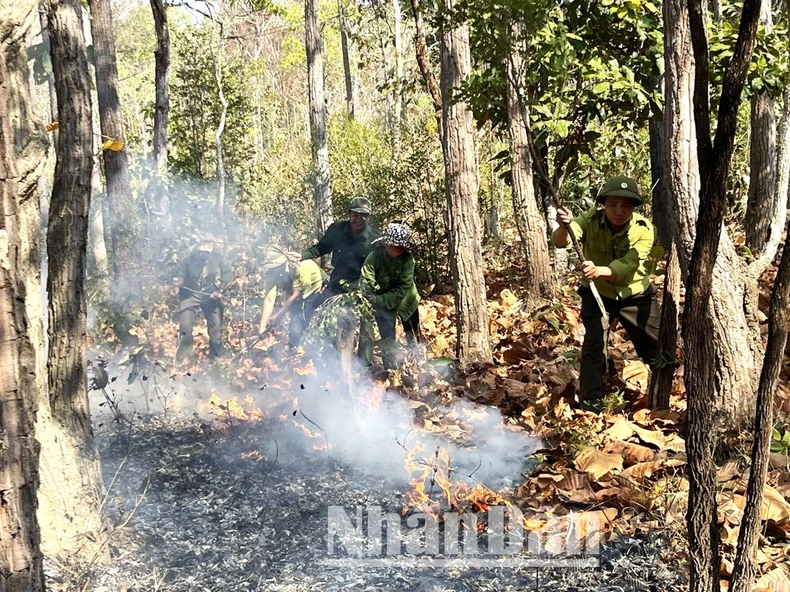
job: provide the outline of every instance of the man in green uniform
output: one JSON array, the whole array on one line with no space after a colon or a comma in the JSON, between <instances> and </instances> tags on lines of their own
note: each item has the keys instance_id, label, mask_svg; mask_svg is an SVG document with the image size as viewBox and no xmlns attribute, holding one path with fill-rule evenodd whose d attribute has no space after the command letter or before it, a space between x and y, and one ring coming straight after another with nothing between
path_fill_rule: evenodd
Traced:
<instances>
[{"instance_id":1,"label":"man in green uniform","mask_svg":"<svg viewBox=\"0 0 790 592\"><path fill-rule=\"evenodd\" d=\"M201 309L206 319L209 338L209 358L215 358L222 352L221 337L223 314L222 292L232 280L232 270L221 253L222 249L221 240L207 241L189 255L183 264L181 276L176 281L179 288L179 343L176 354L176 360L180 361L192 354L193 338L192 332L196 313Z\"/></svg>"},{"instance_id":2,"label":"man in green uniform","mask_svg":"<svg viewBox=\"0 0 790 592\"><path fill-rule=\"evenodd\" d=\"M349 283L353 283L359 280L361 267L367 256L373 249L372 242L380 236L379 232L368 224L371 213L371 205L369 200L363 197L358 197L351 200L348 209L348 220L336 222L330 225L318 243L301 253L289 253L292 259L297 261L317 258L331 253L333 268L330 277L330 290L334 295L345 291L340 283L342 279Z\"/></svg>"},{"instance_id":3,"label":"man in green uniform","mask_svg":"<svg viewBox=\"0 0 790 592\"><path fill-rule=\"evenodd\" d=\"M278 324L290 311L289 341L292 346L298 346L317 306L323 302L322 293L327 277L325 272L313 261L301 261L294 263L289 260L285 252L274 246L267 247L264 267L267 271L266 276L266 292L263 304L259 330L262 335L269 327ZM291 294L277 313L272 316L278 289Z\"/></svg>"},{"instance_id":4,"label":"man in green uniform","mask_svg":"<svg viewBox=\"0 0 790 592\"><path fill-rule=\"evenodd\" d=\"M382 339L382 346L384 367L388 370L396 368L401 362L396 339L395 320L400 315L408 344L414 345L420 337L419 316L418 309L419 297L414 280L414 260L410 252L413 248L410 228L404 224L391 223L383 236L373 242L377 247L366 259L361 270L361 288L371 302ZM370 362L370 344L360 342L360 353L363 360Z\"/></svg>"},{"instance_id":5,"label":"man in green uniform","mask_svg":"<svg viewBox=\"0 0 790 592\"><path fill-rule=\"evenodd\" d=\"M582 301L581 316L586 331L581 355L580 399L584 407L594 405L604 397L604 379L607 368L607 356L608 330L602 326L600 309L589 287L590 281L595 282L610 320L619 319L633 343L638 355L648 365L654 362L657 356L657 342L660 313L655 289L644 266L654 244L654 228L650 221L633 211L644 202L635 183L631 178L619 176L608 180L598 194L596 206L575 218L567 208L561 208L556 216L561 225L553 234L552 238L556 247L565 247L569 241L567 225L582 245L585 260L582 264L582 286L578 291Z\"/></svg>"}]
</instances>

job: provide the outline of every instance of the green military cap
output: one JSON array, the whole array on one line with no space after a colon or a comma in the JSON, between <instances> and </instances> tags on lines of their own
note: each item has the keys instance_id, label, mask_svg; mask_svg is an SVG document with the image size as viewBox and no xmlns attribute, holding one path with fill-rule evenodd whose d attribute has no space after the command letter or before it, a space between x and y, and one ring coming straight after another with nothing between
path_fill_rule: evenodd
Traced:
<instances>
[{"instance_id":1,"label":"green military cap","mask_svg":"<svg viewBox=\"0 0 790 592\"><path fill-rule=\"evenodd\" d=\"M275 269L285 264L288 260L284 251L278 247L270 245L265 247L263 268L267 270Z\"/></svg>"},{"instance_id":2,"label":"green military cap","mask_svg":"<svg viewBox=\"0 0 790 592\"><path fill-rule=\"evenodd\" d=\"M636 206L642 205L643 199L639 192L638 186L634 180L624 176L618 176L608 179L601 189L596 200L598 203L603 204L606 196L617 196L630 198L635 201Z\"/></svg>"},{"instance_id":3,"label":"green military cap","mask_svg":"<svg viewBox=\"0 0 790 592\"><path fill-rule=\"evenodd\" d=\"M353 212L365 214L371 214L371 202L367 198L363 197L355 197L350 201L349 205L348 210Z\"/></svg>"}]
</instances>

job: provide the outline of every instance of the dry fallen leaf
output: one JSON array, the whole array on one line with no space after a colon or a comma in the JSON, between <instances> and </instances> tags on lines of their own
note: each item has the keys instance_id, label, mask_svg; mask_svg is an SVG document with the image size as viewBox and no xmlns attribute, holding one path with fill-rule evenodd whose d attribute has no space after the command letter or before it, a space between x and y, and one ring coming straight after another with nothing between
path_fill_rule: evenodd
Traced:
<instances>
[{"instance_id":1,"label":"dry fallen leaf","mask_svg":"<svg viewBox=\"0 0 790 592\"><path fill-rule=\"evenodd\" d=\"M575 463L579 469L589 474L595 481L599 480L602 476L614 470L621 471L623 467L623 456L619 454L611 454L600 451L593 447L587 447L576 456Z\"/></svg>"},{"instance_id":2,"label":"dry fallen leaf","mask_svg":"<svg viewBox=\"0 0 790 592\"><path fill-rule=\"evenodd\" d=\"M790 592L790 580L784 568L780 567L776 567L776 568L760 577L755 585L755 592Z\"/></svg>"}]
</instances>

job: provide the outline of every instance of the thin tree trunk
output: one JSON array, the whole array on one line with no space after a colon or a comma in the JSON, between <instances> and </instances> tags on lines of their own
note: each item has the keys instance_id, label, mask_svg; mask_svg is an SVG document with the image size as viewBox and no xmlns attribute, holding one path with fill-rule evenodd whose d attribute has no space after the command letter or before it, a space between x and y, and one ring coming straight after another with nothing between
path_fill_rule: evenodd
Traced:
<instances>
[{"instance_id":1,"label":"thin tree trunk","mask_svg":"<svg viewBox=\"0 0 790 592\"><path fill-rule=\"evenodd\" d=\"M529 148L527 135L528 123L525 119L529 114L518 86L523 76L523 60L521 52L524 48L520 36L519 26L514 20L511 25L511 33L513 50L508 58L507 70L508 129L512 179L511 185L514 216L524 252L527 275L525 289L530 307L536 308L552 300L555 285L549 255L546 228L536 199L532 157Z\"/></svg>"},{"instance_id":2,"label":"thin tree trunk","mask_svg":"<svg viewBox=\"0 0 790 592\"><path fill-rule=\"evenodd\" d=\"M683 333L686 356L685 374L688 406L687 425L687 452L689 467L689 500L687 516L691 562L690 592L718 592L720 563L718 523L716 505L715 465L713 460L715 424L716 367L722 363L711 346L713 329L710 311L715 264L721 241L728 169L734 148L738 109L747 72L755 43L760 11L760 0L744 0L739 34L730 63L724 77L714 144L711 136L709 94L708 47L702 0L689 0L688 22L694 57L694 78L693 107L700 179L699 210L695 240L688 271ZM743 397L751 396L751 391L745 391Z\"/></svg>"},{"instance_id":3,"label":"thin tree trunk","mask_svg":"<svg viewBox=\"0 0 790 592\"><path fill-rule=\"evenodd\" d=\"M400 0L392 0L394 19L394 50L395 76L393 92L394 110L393 131L393 165L397 166L399 158L401 146L401 133L403 94L402 88L403 80L403 60L402 37L402 14Z\"/></svg>"},{"instance_id":4,"label":"thin tree trunk","mask_svg":"<svg viewBox=\"0 0 790 592\"><path fill-rule=\"evenodd\" d=\"M54 77L51 71L47 78L47 82L50 108L50 112L49 116L51 122L58 121L57 104L57 100L54 82ZM45 45L49 45L49 37L47 21L47 15L46 11L42 7L39 11L39 19L41 30L42 41ZM53 133L54 142L57 142L57 129Z\"/></svg>"},{"instance_id":5,"label":"thin tree trunk","mask_svg":"<svg viewBox=\"0 0 790 592\"><path fill-rule=\"evenodd\" d=\"M656 230L658 243L669 250L672 241L671 208L671 197L668 190L666 163L666 133L663 121L651 118L648 124L649 130L652 197L652 217Z\"/></svg>"},{"instance_id":6,"label":"thin tree trunk","mask_svg":"<svg viewBox=\"0 0 790 592\"><path fill-rule=\"evenodd\" d=\"M323 62L321 44L318 0L305 0L305 40L307 59L309 102L309 120L314 169L314 200L316 211L318 232L321 236L333 221L327 135L327 117L324 90Z\"/></svg>"},{"instance_id":7,"label":"thin tree trunk","mask_svg":"<svg viewBox=\"0 0 790 592\"><path fill-rule=\"evenodd\" d=\"M338 0L338 10L339 26L341 38L341 45L344 74L347 113L350 119L355 119L355 103L350 58L348 32L346 22L344 0Z\"/></svg>"},{"instance_id":8,"label":"thin tree trunk","mask_svg":"<svg viewBox=\"0 0 790 592\"><path fill-rule=\"evenodd\" d=\"M464 23L454 26L444 23L441 48L442 62L441 72L443 139L451 266L453 271L456 312L457 340L456 354L461 368L491 363L492 357L489 333L486 291L483 270L478 193L479 176L475 152L476 128L472 113L465 103L457 101L454 95L471 72L471 63L468 26ZM453 12L454 0L448 0L445 5L449 13Z\"/></svg>"},{"instance_id":9,"label":"thin tree trunk","mask_svg":"<svg viewBox=\"0 0 790 592\"><path fill-rule=\"evenodd\" d=\"M129 177L124 126L118 91L118 77L111 5L110 0L90 0L91 32L93 39L96 89L98 98L98 107L102 139L123 142L123 149L103 149L102 154L107 198L110 212L110 232L113 249L112 261L116 288L126 291L133 280L139 259L134 238Z\"/></svg>"},{"instance_id":10,"label":"thin tree trunk","mask_svg":"<svg viewBox=\"0 0 790 592\"><path fill-rule=\"evenodd\" d=\"M658 349L661 363L652 372L649 388L651 409L669 409L671 390L677 365L675 361L678 344L678 320L680 307L681 275L677 251L674 245L670 243L669 247L670 251L665 275L658 344Z\"/></svg>"},{"instance_id":11,"label":"thin tree trunk","mask_svg":"<svg viewBox=\"0 0 790 592\"><path fill-rule=\"evenodd\" d=\"M53 69L57 91L60 122L54 182L51 200L47 238L49 313L49 392L52 420L65 439L56 442L57 450L47 450L47 456L58 461L53 467L59 479L59 493L68 511L50 518L57 528L61 545L91 558L96 554L107 556L96 544L103 526L100 511L103 490L98 453L93 436L86 385L86 295L84 291L88 224L91 192L92 152L90 81L82 25L81 6L78 0L50 0L48 18Z\"/></svg>"},{"instance_id":12,"label":"thin tree trunk","mask_svg":"<svg viewBox=\"0 0 790 592\"><path fill-rule=\"evenodd\" d=\"M25 307L26 274L30 262L24 258L26 246L23 242L21 212L23 200L34 201L40 168L46 153L46 145L38 128L34 127L25 42L28 31L37 18L35 1L23 0L0 9L0 28L3 32L0 48L0 218L3 222L0 231L0 364L0 431L3 435L3 444L0 448L0 489L2 496L0 507L0 587L10 592L38 592L44 590L43 558L40 548L40 536L36 513L36 500L39 483L39 443L35 436L35 423L37 408L37 391L35 377L35 351L31 344Z\"/></svg>"},{"instance_id":13,"label":"thin tree trunk","mask_svg":"<svg viewBox=\"0 0 790 592\"><path fill-rule=\"evenodd\" d=\"M170 45L168 21L165 0L150 0L154 22L157 41L155 52L155 103L153 140L154 162L154 203L166 226L170 224L170 212L167 187L168 164L167 141L167 135L169 114L169 87Z\"/></svg>"},{"instance_id":14,"label":"thin tree trunk","mask_svg":"<svg viewBox=\"0 0 790 592\"><path fill-rule=\"evenodd\" d=\"M222 62L224 49L223 38L223 27L220 22L219 29L219 46L216 59L216 66L215 73L219 99L222 109L215 135L217 166L218 189L217 206L217 210L221 227L224 229L225 211L225 202L226 180L224 166L222 139L226 122L228 102L224 94L222 80Z\"/></svg>"},{"instance_id":15,"label":"thin tree trunk","mask_svg":"<svg viewBox=\"0 0 790 592\"><path fill-rule=\"evenodd\" d=\"M434 104L435 116L440 134L442 134L443 127L442 123L443 103L442 92L436 79L430 64L427 53L427 48L425 37L424 26L421 9L420 0L410 0L415 21L415 51L417 63Z\"/></svg>"},{"instance_id":16,"label":"thin tree trunk","mask_svg":"<svg viewBox=\"0 0 790 592\"><path fill-rule=\"evenodd\" d=\"M101 180L98 168L98 163L94 163L94 169L92 173L92 200L90 229L91 227L92 249L97 275L103 278L109 278L109 263L105 238L104 218L100 204L101 200L100 195L102 192Z\"/></svg>"}]
</instances>

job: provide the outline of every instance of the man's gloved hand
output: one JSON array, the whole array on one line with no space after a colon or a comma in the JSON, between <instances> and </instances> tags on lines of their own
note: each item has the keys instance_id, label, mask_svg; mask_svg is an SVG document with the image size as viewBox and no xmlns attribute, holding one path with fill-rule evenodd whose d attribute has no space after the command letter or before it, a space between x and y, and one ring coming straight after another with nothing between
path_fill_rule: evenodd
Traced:
<instances>
[{"instance_id":1,"label":"man's gloved hand","mask_svg":"<svg viewBox=\"0 0 790 592\"><path fill-rule=\"evenodd\" d=\"M219 290L215 290L210 294L210 298L218 300L222 298L222 294Z\"/></svg>"}]
</instances>

